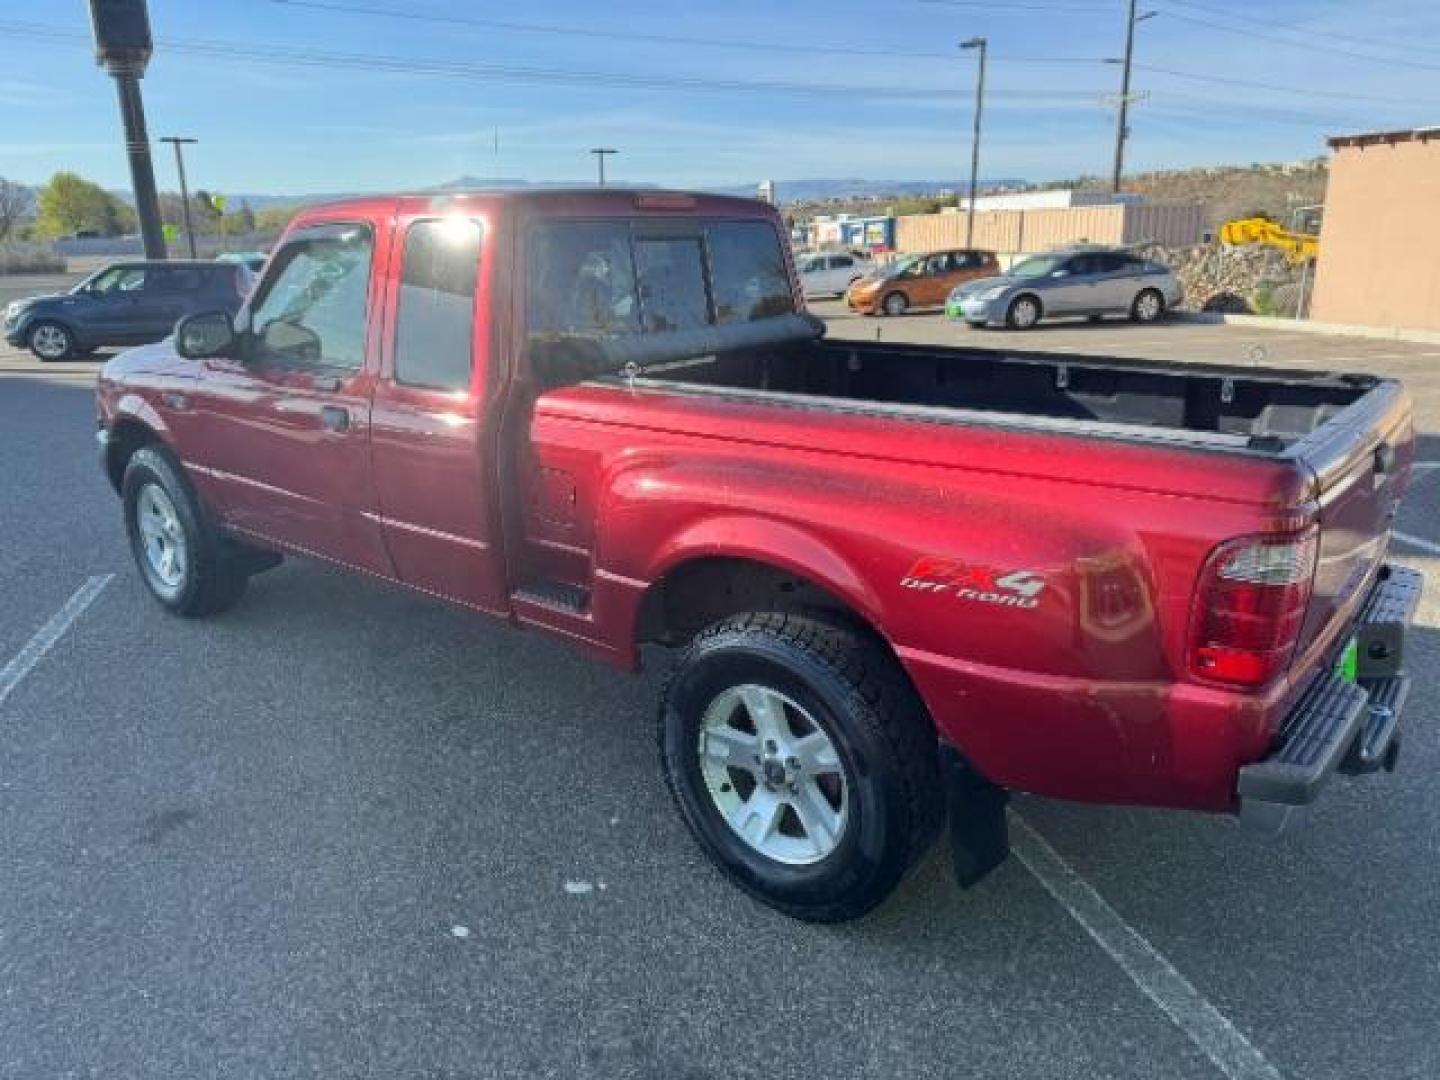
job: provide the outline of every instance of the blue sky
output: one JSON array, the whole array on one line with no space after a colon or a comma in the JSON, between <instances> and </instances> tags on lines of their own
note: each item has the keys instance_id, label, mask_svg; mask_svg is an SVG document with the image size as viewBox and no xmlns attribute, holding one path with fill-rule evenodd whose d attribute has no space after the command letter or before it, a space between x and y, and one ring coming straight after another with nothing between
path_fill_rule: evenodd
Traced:
<instances>
[{"instance_id":1,"label":"blue sky","mask_svg":"<svg viewBox=\"0 0 1440 1080\"><path fill-rule=\"evenodd\" d=\"M187 160L192 186L231 192L308 193L428 186L460 176L587 182L594 174L587 147L602 144L622 150L609 169L615 180L684 185L749 184L764 178L958 179L968 172L974 60L954 48L958 39L985 34L991 48L981 175L1049 179L1109 170L1119 69L1097 61L1123 48L1124 0L729 0L725 4L622 0L548 0L528 6L457 0L312 0L316 3L407 13L405 18L331 10L279 0L150 0L157 51L144 85L151 135L198 136ZM1431 0L1279 0L1263 5L1237 0L1152 0L1141 7L1158 13L1137 27L1135 90L1150 95L1133 109L1130 169L1299 159L1322 154L1327 133L1440 124L1440 7ZM91 58L84 0L7 0L0 14L0 175L33 183L67 167L115 188L129 186L113 87ZM765 50L625 38L630 34L768 44ZM172 160L156 155L161 188L174 187ZM532 29L475 25L446 19L527 23ZM617 85L616 76L656 79L668 85ZM767 90L739 89L733 83L785 83ZM499 77L478 77L484 65L506 69Z\"/></svg>"}]
</instances>

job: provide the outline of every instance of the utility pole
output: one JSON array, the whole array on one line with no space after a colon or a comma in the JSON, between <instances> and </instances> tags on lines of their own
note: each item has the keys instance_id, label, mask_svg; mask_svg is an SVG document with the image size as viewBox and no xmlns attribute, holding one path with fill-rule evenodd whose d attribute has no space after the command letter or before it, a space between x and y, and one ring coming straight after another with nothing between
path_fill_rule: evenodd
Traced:
<instances>
[{"instance_id":1,"label":"utility pole","mask_svg":"<svg viewBox=\"0 0 1440 1080\"><path fill-rule=\"evenodd\" d=\"M113 76L116 83L137 214L147 259L165 259L166 251L139 82L148 64L153 48L145 0L89 0L97 63Z\"/></svg>"},{"instance_id":2,"label":"utility pole","mask_svg":"<svg viewBox=\"0 0 1440 1080\"><path fill-rule=\"evenodd\" d=\"M598 184L601 188L605 186L605 159L607 155L613 155L619 153L615 148L592 148L589 152L596 156L598 168Z\"/></svg>"},{"instance_id":3,"label":"utility pole","mask_svg":"<svg viewBox=\"0 0 1440 1080\"><path fill-rule=\"evenodd\" d=\"M198 139L187 137L162 137L159 141L172 144L176 161L182 200L183 217L190 259L197 258L195 238L191 214L191 208L181 145L197 143Z\"/></svg>"},{"instance_id":4,"label":"utility pole","mask_svg":"<svg viewBox=\"0 0 1440 1080\"><path fill-rule=\"evenodd\" d=\"M986 63L988 43L985 37L975 37L959 43L962 50L977 49L979 58L974 113L971 162L969 184L969 201L966 220L966 247L971 248L973 241L973 230L976 207L978 170Z\"/></svg>"},{"instance_id":5,"label":"utility pole","mask_svg":"<svg viewBox=\"0 0 1440 1080\"><path fill-rule=\"evenodd\" d=\"M1136 0L1128 0L1125 49L1122 63L1122 78L1119 99L1115 151L1112 178L1112 192L1119 194L1123 169L1125 144L1129 134L1128 123L1128 109L1131 99L1130 91L1135 27L1137 23L1153 17L1157 13L1153 11L1136 14Z\"/></svg>"}]
</instances>

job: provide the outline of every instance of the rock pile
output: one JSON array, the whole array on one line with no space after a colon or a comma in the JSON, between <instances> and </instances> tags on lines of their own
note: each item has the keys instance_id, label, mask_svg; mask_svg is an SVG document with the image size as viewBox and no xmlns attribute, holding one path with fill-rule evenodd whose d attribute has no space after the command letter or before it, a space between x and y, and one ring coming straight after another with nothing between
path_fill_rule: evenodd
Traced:
<instances>
[{"instance_id":1,"label":"rock pile","mask_svg":"<svg viewBox=\"0 0 1440 1080\"><path fill-rule=\"evenodd\" d=\"M1138 253L1169 266L1181 281L1185 293L1183 307L1187 310L1292 315L1298 298L1301 267L1290 264L1280 250L1260 245L1230 248L1215 243L1173 249L1154 244L1142 246Z\"/></svg>"}]
</instances>

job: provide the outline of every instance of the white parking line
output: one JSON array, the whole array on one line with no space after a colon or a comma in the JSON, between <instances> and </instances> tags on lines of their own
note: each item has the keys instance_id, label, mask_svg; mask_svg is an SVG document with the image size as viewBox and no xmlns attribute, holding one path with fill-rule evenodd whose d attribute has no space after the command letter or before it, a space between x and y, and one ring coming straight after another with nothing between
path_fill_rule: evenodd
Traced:
<instances>
[{"instance_id":1,"label":"white parking line","mask_svg":"<svg viewBox=\"0 0 1440 1080\"><path fill-rule=\"evenodd\" d=\"M1440 555L1440 544L1408 533L1392 529L1392 537L1432 554Z\"/></svg>"},{"instance_id":2,"label":"white parking line","mask_svg":"<svg viewBox=\"0 0 1440 1080\"><path fill-rule=\"evenodd\" d=\"M42 659L73 623L91 604L113 577L113 573L90 577L50 619L40 628L15 657L0 670L0 705L35 665Z\"/></svg>"},{"instance_id":3,"label":"white parking line","mask_svg":"<svg viewBox=\"0 0 1440 1080\"><path fill-rule=\"evenodd\" d=\"M1262 1053L1167 960L1154 946L1129 924L1038 834L1018 814L1011 813L1012 850L1049 893L1130 978L1212 1062L1230 1080L1282 1080L1281 1075Z\"/></svg>"}]
</instances>

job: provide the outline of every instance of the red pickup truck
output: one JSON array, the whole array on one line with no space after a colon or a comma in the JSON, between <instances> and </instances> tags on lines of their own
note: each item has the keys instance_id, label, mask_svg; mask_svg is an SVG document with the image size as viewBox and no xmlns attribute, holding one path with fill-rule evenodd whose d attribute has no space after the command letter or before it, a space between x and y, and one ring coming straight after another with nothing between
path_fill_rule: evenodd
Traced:
<instances>
[{"instance_id":1,"label":"red pickup truck","mask_svg":"<svg viewBox=\"0 0 1440 1080\"><path fill-rule=\"evenodd\" d=\"M99 378L100 443L142 578L161 605L183 616L214 615L238 601L250 577L292 553L321 559L564 638L621 668L636 669L645 642L678 649L659 715L660 758L683 819L707 854L747 891L797 917L831 921L863 914L888 894L947 823L961 883L975 882L1007 855L1007 793L1234 813L1274 831L1312 801L1331 774L1393 767L1404 695L1403 641L1421 579L1385 562L1389 528L1415 452L1410 401L1397 382L1364 376L829 340L805 311L779 217L763 203L702 195L595 189L368 198L307 210L289 227L239 316L200 312L181 321L172 340L114 357Z\"/></svg>"}]
</instances>

